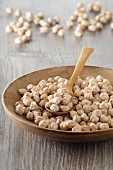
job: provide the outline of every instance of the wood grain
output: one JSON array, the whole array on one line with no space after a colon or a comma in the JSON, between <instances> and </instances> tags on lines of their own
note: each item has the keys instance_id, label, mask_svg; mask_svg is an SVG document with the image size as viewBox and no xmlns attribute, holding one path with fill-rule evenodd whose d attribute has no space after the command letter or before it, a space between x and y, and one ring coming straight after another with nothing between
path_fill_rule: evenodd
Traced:
<instances>
[{"instance_id":1,"label":"wood grain","mask_svg":"<svg viewBox=\"0 0 113 170\"><path fill-rule=\"evenodd\" d=\"M34 11L32 12L44 11L48 17L57 15L61 16L61 23L66 27L65 23L68 18L72 13L75 8L77 1L71 0L48 0L44 1L38 0L27 0L27 2L22 0L0 0L0 69L0 93L1 95L5 86L16 78L22 75L39 69L56 66L67 65L74 65L80 53L82 47L85 45L94 47L95 51L89 59L87 63L88 65L92 65L113 68L113 33L110 29L109 24L104 29L102 32L98 32L93 34L86 31L82 38L75 38L73 35L74 30L73 29L70 31L66 30L66 35L64 39L53 35L50 33L46 36L40 35L39 30L34 27L32 28L33 32L33 38L32 42L21 46L16 46L14 43L15 34L11 35L5 34L4 28L12 19L5 16L5 9L7 6L11 6L16 9L17 8L21 9L25 11ZM113 139L107 141L92 143L79 143L77 144L73 143L69 144L64 142L59 142L51 141L41 137L39 137L23 130L12 122L7 116L3 110L2 106L0 106L0 166L0 170L70 170L113 170ZM107 0L101 0L102 5L105 9L109 9L113 12L113 0L105 1ZM94 0L85 0L84 3L94 2Z\"/></svg>"}]
</instances>

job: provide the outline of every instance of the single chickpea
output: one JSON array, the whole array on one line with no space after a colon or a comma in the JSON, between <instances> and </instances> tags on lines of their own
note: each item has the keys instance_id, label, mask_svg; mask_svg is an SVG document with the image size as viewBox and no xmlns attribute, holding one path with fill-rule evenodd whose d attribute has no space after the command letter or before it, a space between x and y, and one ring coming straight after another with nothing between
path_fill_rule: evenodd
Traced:
<instances>
[{"instance_id":1,"label":"single chickpea","mask_svg":"<svg viewBox=\"0 0 113 170\"><path fill-rule=\"evenodd\" d=\"M111 116L113 116L113 108L112 108L108 110L108 114Z\"/></svg>"},{"instance_id":2,"label":"single chickpea","mask_svg":"<svg viewBox=\"0 0 113 170\"><path fill-rule=\"evenodd\" d=\"M60 109L62 112L69 111L70 110L68 106L64 105L62 105L61 104Z\"/></svg>"},{"instance_id":3,"label":"single chickpea","mask_svg":"<svg viewBox=\"0 0 113 170\"><path fill-rule=\"evenodd\" d=\"M101 123L100 126L100 130L104 130L109 129L109 127L108 123Z\"/></svg>"},{"instance_id":4,"label":"single chickpea","mask_svg":"<svg viewBox=\"0 0 113 170\"><path fill-rule=\"evenodd\" d=\"M25 111L25 107L21 104L18 104L16 107L16 113L20 115L23 115Z\"/></svg>"},{"instance_id":5,"label":"single chickpea","mask_svg":"<svg viewBox=\"0 0 113 170\"><path fill-rule=\"evenodd\" d=\"M35 120L37 116L41 116L41 111L39 110L35 110L31 112L34 114L34 115Z\"/></svg>"},{"instance_id":6,"label":"single chickpea","mask_svg":"<svg viewBox=\"0 0 113 170\"><path fill-rule=\"evenodd\" d=\"M41 19L43 19L45 15L44 12L40 12L37 14L37 18L38 17Z\"/></svg>"},{"instance_id":7,"label":"single chickpea","mask_svg":"<svg viewBox=\"0 0 113 170\"><path fill-rule=\"evenodd\" d=\"M98 130L98 127L95 123L91 122L90 125L89 125L91 130L93 131Z\"/></svg>"},{"instance_id":8,"label":"single chickpea","mask_svg":"<svg viewBox=\"0 0 113 170\"><path fill-rule=\"evenodd\" d=\"M49 85L49 89L52 93L52 91L56 91L57 90L57 86L53 85L51 85L50 87Z\"/></svg>"},{"instance_id":9,"label":"single chickpea","mask_svg":"<svg viewBox=\"0 0 113 170\"><path fill-rule=\"evenodd\" d=\"M76 110L78 110L82 109L82 105L78 103L76 106Z\"/></svg>"},{"instance_id":10,"label":"single chickpea","mask_svg":"<svg viewBox=\"0 0 113 170\"><path fill-rule=\"evenodd\" d=\"M92 114L98 117L100 117L102 114L102 110L98 109L97 109L93 111Z\"/></svg>"},{"instance_id":11,"label":"single chickpea","mask_svg":"<svg viewBox=\"0 0 113 170\"><path fill-rule=\"evenodd\" d=\"M89 118L84 112L81 116L81 119L86 122L90 119Z\"/></svg>"},{"instance_id":12,"label":"single chickpea","mask_svg":"<svg viewBox=\"0 0 113 170\"><path fill-rule=\"evenodd\" d=\"M49 32L49 28L46 26L42 26L44 27L40 27L40 32L44 34L44 33L48 33Z\"/></svg>"},{"instance_id":13,"label":"single chickpea","mask_svg":"<svg viewBox=\"0 0 113 170\"><path fill-rule=\"evenodd\" d=\"M86 125L86 122L85 121L81 121L80 124L81 126Z\"/></svg>"},{"instance_id":14,"label":"single chickpea","mask_svg":"<svg viewBox=\"0 0 113 170\"><path fill-rule=\"evenodd\" d=\"M89 25L88 28L89 31L94 32L96 31L96 26L94 25Z\"/></svg>"},{"instance_id":15,"label":"single chickpea","mask_svg":"<svg viewBox=\"0 0 113 170\"><path fill-rule=\"evenodd\" d=\"M24 95L27 91L26 89L22 88L20 90L19 88L19 93L20 95Z\"/></svg>"},{"instance_id":16,"label":"single chickpea","mask_svg":"<svg viewBox=\"0 0 113 170\"><path fill-rule=\"evenodd\" d=\"M55 97L51 100L49 101L55 104L58 105L61 103L62 99L61 97Z\"/></svg>"},{"instance_id":17,"label":"single chickpea","mask_svg":"<svg viewBox=\"0 0 113 170\"><path fill-rule=\"evenodd\" d=\"M92 92L87 92L89 93L84 93L84 98L90 100L94 99L93 98Z\"/></svg>"},{"instance_id":18,"label":"single chickpea","mask_svg":"<svg viewBox=\"0 0 113 170\"><path fill-rule=\"evenodd\" d=\"M23 99L23 102L25 106L30 106L30 105L33 101L29 96L25 96Z\"/></svg>"},{"instance_id":19,"label":"single chickpea","mask_svg":"<svg viewBox=\"0 0 113 170\"><path fill-rule=\"evenodd\" d=\"M14 31L13 30L10 25L7 25L5 29L6 33L10 33Z\"/></svg>"},{"instance_id":20,"label":"single chickpea","mask_svg":"<svg viewBox=\"0 0 113 170\"><path fill-rule=\"evenodd\" d=\"M51 129L58 130L58 126L56 122L52 122L50 126Z\"/></svg>"},{"instance_id":21,"label":"single chickpea","mask_svg":"<svg viewBox=\"0 0 113 170\"><path fill-rule=\"evenodd\" d=\"M44 107L45 107L45 102L46 104L45 100L40 100L39 105L39 106Z\"/></svg>"},{"instance_id":22,"label":"single chickpea","mask_svg":"<svg viewBox=\"0 0 113 170\"><path fill-rule=\"evenodd\" d=\"M109 98L108 94L106 93L101 93L100 96L101 100L108 100Z\"/></svg>"},{"instance_id":23,"label":"single chickpea","mask_svg":"<svg viewBox=\"0 0 113 170\"><path fill-rule=\"evenodd\" d=\"M70 112L70 117L72 118L78 113L76 111L72 110Z\"/></svg>"},{"instance_id":24,"label":"single chickpea","mask_svg":"<svg viewBox=\"0 0 113 170\"><path fill-rule=\"evenodd\" d=\"M67 105L71 100L72 96L70 94L66 93L66 95L65 93L62 99L62 103L63 105Z\"/></svg>"},{"instance_id":25,"label":"single chickpea","mask_svg":"<svg viewBox=\"0 0 113 170\"><path fill-rule=\"evenodd\" d=\"M33 112L29 111L26 116L27 119L32 121L33 119L34 121L34 116Z\"/></svg>"},{"instance_id":26,"label":"single chickpea","mask_svg":"<svg viewBox=\"0 0 113 170\"><path fill-rule=\"evenodd\" d=\"M99 75L96 77L96 81L98 82L102 82L103 81L103 77Z\"/></svg>"},{"instance_id":27,"label":"single chickpea","mask_svg":"<svg viewBox=\"0 0 113 170\"><path fill-rule=\"evenodd\" d=\"M75 37L82 37L83 35L83 34L82 30L78 30L76 28L74 33Z\"/></svg>"},{"instance_id":28,"label":"single chickpea","mask_svg":"<svg viewBox=\"0 0 113 170\"><path fill-rule=\"evenodd\" d=\"M80 123L81 121L81 115L80 117L77 113L73 118L73 121L77 123Z\"/></svg>"},{"instance_id":29,"label":"single chickpea","mask_svg":"<svg viewBox=\"0 0 113 170\"><path fill-rule=\"evenodd\" d=\"M48 120L41 120L38 125L40 127L47 128L48 124L49 124Z\"/></svg>"},{"instance_id":30,"label":"single chickpea","mask_svg":"<svg viewBox=\"0 0 113 170\"><path fill-rule=\"evenodd\" d=\"M38 109L38 106L36 102L34 101L32 102L31 102L30 106L30 110L34 110Z\"/></svg>"},{"instance_id":31,"label":"single chickpea","mask_svg":"<svg viewBox=\"0 0 113 170\"><path fill-rule=\"evenodd\" d=\"M98 108L98 106L93 104L91 106L91 111L97 110Z\"/></svg>"},{"instance_id":32,"label":"single chickpea","mask_svg":"<svg viewBox=\"0 0 113 170\"><path fill-rule=\"evenodd\" d=\"M55 104L53 104L50 106L50 110L58 112L56 111L59 111L59 106Z\"/></svg>"},{"instance_id":33,"label":"single chickpea","mask_svg":"<svg viewBox=\"0 0 113 170\"><path fill-rule=\"evenodd\" d=\"M61 122L60 127L61 130L67 130L67 125L66 127L65 122Z\"/></svg>"},{"instance_id":34,"label":"single chickpea","mask_svg":"<svg viewBox=\"0 0 113 170\"><path fill-rule=\"evenodd\" d=\"M67 22L67 26L68 28L72 28L74 25L73 21L72 20L68 20Z\"/></svg>"},{"instance_id":35,"label":"single chickpea","mask_svg":"<svg viewBox=\"0 0 113 170\"><path fill-rule=\"evenodd\" d=\"M71 100L71 101L73 104L74 105L78 104L78 99L76 97L72 97Z\"/></svg>"},{"instance_id":36,"label":"single chickpea","mask_svg":"<svg viewBox=\"0 0 113 170\"><path fill-rule=\"evenodd\" d=\"M90 131L90 127L87 125L83 125L82 127L82 131Z\"/></svg>"},{"instance_id":37,"label":"single chickpea","mask_svg":"<svg viewBox=\"0 0 113 170\"><path fill-rule=\"evenodd\" d=\"M100 117L100 121L103 123L108 123L108 117L104 115L101 115Z\"/></svg>"},{"instance_id":38,"label":"single chickpea","mask_svg":"<svg viewBox=\"0 0 113 170\"><path fill-rule=\"evenodd\" d=\"M36 116L35 119L35 121L34 121L37 126L41 120L44 120L44 117L42 116Z\"/></svg>"},{"instance_id":39,"label":"single chickpea","mask_svg":"<svg viewBox=\"0 0 113 170\"><path fill-rule=\"evenodd\" d=\"M21 10L17 9L16 11L15 9L15 15L16 17L20 17L21 15Z\"/></svg>"},{"instance_id":40,"label":"single chickpea","mask_svg":"<svg viewBox=\"0 0 113 170\"><path fill-rule=\"evenodd\" d=\"M8 7L6 8L6 12L8 15L12 15L13 11L14 10L10 7Z\"/></svg>"},{"instance_id":41,"label":"single chickpea","mask_svg":"<svg viewBox=\"0 0 113 170\"><path fill-rule=\"evenodd\" d=\"M59 16L55 16L53 19L57 25L58 24L60 23L60 17Z\"/></svg>"},{"instance_id":42,"label":"single chickpea","mask_svg":"<svg viewBox=\"0 0 113 170\"><path fill-rule=\"evenodd\" d=\"M101 110L106 109L107 111L108 107L108 103L104 102L103 102L99 104L99 107Z\"/></svg>"},{"instance_id":43,"label":"single chickpea","mask_svg":"<svg viewBox=\"0 0 113 170\"><path fill-rule=\"evenodd\" d=\"M81 95L81 91L82 90L78 89L74 91L74 95L77 97L80 97Z\"/></svg>"},{"instance_id":44,"label":"single chickpea","mask_svg":"<svg viewBox=\"0 0 113 170\"><path fill-rule=\"evenodd\" d=\"M99 92L100 90L101 89L97 86L93 86L92 89L92 93L95 94Z\"/></svg>"},{"instance_id":45,"label":"single chickpea","mask_svg":"<svg viewBox=\"0 0 113 170\"><path fill-rule=\"evenodd\" d=\"M61 37L63 37L65 33L63 28L57 31L59 32L57 34Z\"/></svg>"},{"instance_id":46,"label":"single chickpea","mask_svg":"<svg viewBox=\"0 0 113 170\"><path fill-rule=\"evenodd\" d=\"M33 16L32 12L26 12L26 19L28 22L32 22L33 20Z\"/></svg>"},{"instance_id":47,"label":"single chickpea","mask_svg":"<svg viewBox=\"0 0 113 170\"><path fill-rule=\"evenodd\" d=\"M68 120L65 122L65 126L66 125L68 129L72 129L75 125L75 122L72 120Z\"/></svg>"},{"instance_id":48,"label":"single chickpea","mask_svg":"<svg viewBox=\"0 0 113 170\"><path fill-rule=\"evenodd\" d=\"M33 98L34 101L38 103L39 103L40 100L39 95L34 95Z\"/></svg>"},{"instance_id":49,"label":"single chickpea","mask_svg":"<svg viewBox=\"0 0 113 170\"><path fill-rule=\"evenodd\" d=\"M81 116L84 112L84 110L82 109L78 109L80 110L77 110L78 115L80 115Z\"/></svg>"},{"instance_id":50,"label":"single chickpea","mask_svg":"<svg viewBox=\"0 0 113 170\"><path fill-rule=\"evenodd\" d=\"M85 105L84 104L83 109L85 113L89 113L91 110L91 105Z\"/></svg>"},{"instance_id":51,"label":"single chickpea","mask_svg":"<svg viewBox=\"0 0 113 170\"><path fill-rule=\"evenodd\" d=\"M72 128L72 132L81 132L82 130L82 126L81 126L78 124L77 124Z\"/></svg>"},{"instance_id":52,"label":"single chickpea","mask_svg":"<svg viewBox=\"0 0 113 170\"><path fill-rule=\"evenodd\" d=\"M97 123L99 120L99 119L96 115L92 114L90 118L90 119L93 123Z\"/></svg>"}]
</instances>

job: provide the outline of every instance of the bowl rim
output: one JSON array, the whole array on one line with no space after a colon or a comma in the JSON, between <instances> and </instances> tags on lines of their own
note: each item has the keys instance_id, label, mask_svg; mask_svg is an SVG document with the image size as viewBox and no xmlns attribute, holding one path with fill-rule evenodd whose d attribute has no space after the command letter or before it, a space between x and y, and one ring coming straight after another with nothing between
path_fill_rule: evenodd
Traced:
<instances>
[{"instance_id":1,"label":"bowl rim","mask_svg":"<svg viewBox=\"0 0 113 170\"><path fill-rule=\"evenodd\" d=\"M5 99L4 97L7 92L7 91L13 83L17 81L22 78L26 77L31 74L33 74L39 71L43 71L47 69L51 69L63 67L76 67L73 65L68 65L64 66L64 65L62 66L50 67L34 71L30 72L26 74L24 74L21 76L15 79L14 80L7 84L3 91L2 96L2 104L4 109L7 114L12 120L12 117L14 121L17 121L21 123L30 127L36 128L42 130L55 132L68 134L77 135L83 135L81 134L85 135L98 134L104 132L109 132L113 131L113 128L110 128L106 130L101 130L89 131L73 132L71 131L57 130L46 128L40 127L34 124L35 123L31 121L26 119L22 119L20 115L16 114L16 111L14 114L13 111L10 111L6 104ZM93 66L85 65L84 67L94 68L98 68L110 70L113 70L112 68L108 68L104 67Z\"/></svg>"}]
</instances>

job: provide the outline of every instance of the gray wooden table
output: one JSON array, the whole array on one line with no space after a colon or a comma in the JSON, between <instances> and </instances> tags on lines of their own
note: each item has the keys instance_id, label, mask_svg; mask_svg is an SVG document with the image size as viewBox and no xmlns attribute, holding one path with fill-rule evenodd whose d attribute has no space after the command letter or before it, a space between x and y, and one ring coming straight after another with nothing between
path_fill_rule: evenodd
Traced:
<instances>
[{"instance_id":1,"label":"gray wooden table","mask_svg":"<svg viewBox=\"0 0 113 170\"><path fill-rule=\"evenodd\" d=\"M21 0L0 0L0 87L0 94L2 94L4 87L9 83L18 77L29 72L40 69L44 68L57 66L62 65L74 65L80 53L82 46L91 46L95 48L95 52L93 53L91 58L88 60L87 65L103 66L106 67L113 68L113 33L110 28L108 24L102 32L98 32L93 34L86 31L82 38L75 38L73 34L74 30L73 29L70 31L66 30L66 36L63 38L58 37L50 33L47 35L41 35L38 29L33 26L33 37L32 42L19 46L14 44L14 38L17 36L14 34L10 35L6 35L5 30L4 32L5 26L13 19L6 17L5 10L6 6L11 6L16 9L17 8L21 9L24 11L32 11L35 13L40 11L44 11L47 17L57 15L61 16L61 22L66 28L66 21L71 14L74 10L78 1L70 0L64 1L66 0L29 0L25 1ZM46 139L35 135L23 130L10 120L8 116L4 112L2 105L0 105L0 170L113 170L113 139L109 140L92 143L68 143L52 141ZM106 1L106 0L101 1L104 9L109 9L113 12L113 0ZM95 1L87 0L83 3L88 4L86 3Z\"/></svg>"}]
</instances>

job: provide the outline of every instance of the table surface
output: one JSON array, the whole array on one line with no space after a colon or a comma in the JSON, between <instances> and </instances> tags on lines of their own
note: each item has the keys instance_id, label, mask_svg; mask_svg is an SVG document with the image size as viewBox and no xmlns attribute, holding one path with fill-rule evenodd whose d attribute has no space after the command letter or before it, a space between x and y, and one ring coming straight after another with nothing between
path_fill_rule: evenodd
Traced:
<instances>
[{"instance_id":1,"label":"table surface","mask_svg":"<svg viewBox=\"0 0 113 170\"><path fill-rule=\"evenodd\" d=\"M113 68L113 33L110 28L109 24L105 26L102 32L90 33L86 30L82 38L78 38L74 37L74 29L70 30L70 31L66 29L66 21L76 8L76 3L79 1L70 0L64 1L66 0L36 0L29 0L25 1L21 0L0 0L0 68L0 94L2 94L4 87L9 83L18 77L29 72L44 68L65 65L74 65L78 57L83 46L90 46L94 47L95 51L89 59L87 65L103 66L104 67ZM1 103L0 108L0 169L3 170L113 170L113 139L92 143L70 143L51 141L26 131L17 126L15 123L13 123L5 113ZM64 25L66 34L64 38L59 37L50 33L46 35L41 35L38 29L34 26L32 26L33 34L32 42L25 44L19 46L14 44L15 34L9 35L5 33L5 26L13 19L6 16L5 9L8 5L16 9L22 9L23 12L27 11L31 11L35 13L42 11L44 11L47 17L52 17L56 15L61 16L61 24ZM113 0L105 1L107 0L103 0L99 2L101 2L104 9L108 9L113 12ZM84 3L94 2L95 1L87 0Z\"/></svg>"}]
</instances>

